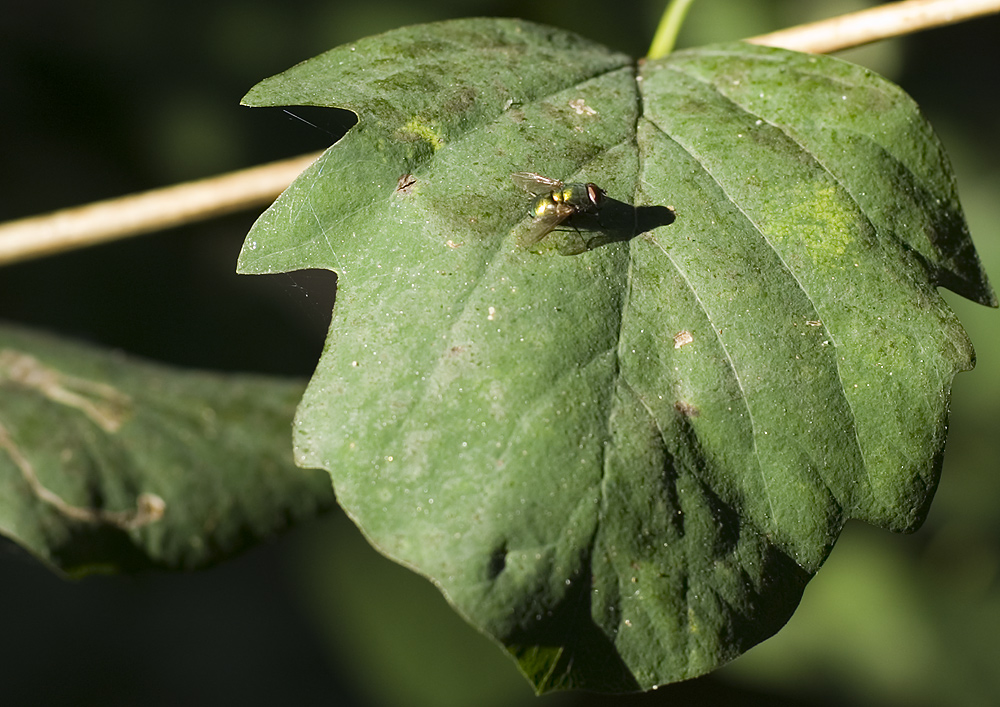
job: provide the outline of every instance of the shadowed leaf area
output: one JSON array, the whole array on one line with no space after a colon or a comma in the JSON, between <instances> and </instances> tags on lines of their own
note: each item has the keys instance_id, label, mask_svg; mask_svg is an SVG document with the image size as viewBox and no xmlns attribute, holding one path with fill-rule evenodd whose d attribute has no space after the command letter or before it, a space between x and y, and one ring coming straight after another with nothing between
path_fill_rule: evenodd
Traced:
<instances>
[{"instance_id":1,"label":"shadowed leaf area","mask_svg":"<svg viewBox=\"0 0 1000 707\"><path fill-rule=\"evenodd\" d=\"M248 106L333 105L357 112L359 123L296 181L259 220L247 238L238 267L247 274L324 267L338 272L337 302L326 348L297 413L294 441L297 463L329 470L340 503L380 551L432 579L465 618L504 645L539 692L558 689L637 690L702 674L730 660L782 627L849 517L904 532L921 524L938 480L952 376L973 366L972 345L936 290L941 284L984 304L996 303L968 235L945 154L910 98L878 75L839 60L741 44L711 46L639 63L569 33L514 20L463 20L406 28L340 47L259 84L243 99ZM535 199L511 181L517 171L605 190L606 205L567 217L537 244L524 246Z\"/></svg>"},{"instance_id":2,"label":"shadowed leaf area","mask_svg":"<svg viewBox=\"0 0 1000 707\"><path fill-rule=\"evenodd\" d=\"M0 418L0 531L55 568L77 575L97 571L132 571L151 568L191 569L213 564L300 521L333 507L335 502L327 475L295 467L287 434L303 384L292 380L176 370L15 327L0 327L0 391L4 403Z\"/></svg>"}]
</instances>

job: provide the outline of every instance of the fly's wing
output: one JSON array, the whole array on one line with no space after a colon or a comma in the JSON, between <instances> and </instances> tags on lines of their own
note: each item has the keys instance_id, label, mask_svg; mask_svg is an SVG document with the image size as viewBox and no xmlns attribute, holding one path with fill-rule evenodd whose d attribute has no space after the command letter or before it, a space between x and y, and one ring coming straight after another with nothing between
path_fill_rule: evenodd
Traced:
<instances>
[{"instance_id":1,"label":"fly's wing","mask_svg":"<svg viewBox=\"0 0 1000 707\"><path fill-rule=\"evenodd\" d=\"M529 247L540 241L569 217L576 213L576 209L569 205L557 202L551 205L544 214L535 218L532 222L529 229L520 238L520 244L524 247Z\"/></svg>"},{"instance_id":2,"label":"fly's wing","mask_svg":"<svg viewBox=\"0 0 1000 707\"><path fill-rule=\"evenodd\" d=\"M511 175L512 179L517 186L530 194L537 196L543 196L562 189L564 185L560 180L548 178L535 173L525 172L518 172Z\"/></svg>"}]
</instances>

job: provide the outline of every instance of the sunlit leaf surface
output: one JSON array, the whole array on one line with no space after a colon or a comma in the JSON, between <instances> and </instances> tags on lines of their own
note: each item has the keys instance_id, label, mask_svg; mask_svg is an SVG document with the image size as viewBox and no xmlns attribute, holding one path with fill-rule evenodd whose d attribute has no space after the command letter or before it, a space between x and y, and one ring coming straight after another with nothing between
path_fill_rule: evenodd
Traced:
<instances>
[{"instance_id":1,"label":"sunlit leaf surface","mask_svg":"<svg viewBox=\"0 0 1000 707\"><path fill-rule=\"evenodd\" d=\"M319 266L338 272L337 302L326 348L298 412L294 437L298 464L330 471L339 501L379 550L434 580L462 615L507 647L538 691L566 688L636 690L701 674L733 658L781 628L849 517L904 531L920 525L938 480L952 377L972 366L973 348L936 289L941 284L987 305L995 302L967 234L946 156L910 98L883 78L842 61L741 44L713 46L642 64L560 30L510 20L464 20L402 29L335 49L256 86L244 100L249 105L324 105L356 111L359 123L300 177L255 225L241 254L240 271L260 274ZM533 201L510 177L523 171L604 188L609 199L597 214L572 219L531 248L523 245Z\"/></svg>"}]
</instances>

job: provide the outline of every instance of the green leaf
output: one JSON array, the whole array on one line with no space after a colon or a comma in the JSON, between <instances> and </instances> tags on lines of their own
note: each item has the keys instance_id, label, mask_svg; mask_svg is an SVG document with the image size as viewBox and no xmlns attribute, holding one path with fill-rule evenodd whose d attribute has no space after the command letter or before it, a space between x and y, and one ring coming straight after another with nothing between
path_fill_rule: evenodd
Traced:
<instances>
[{"instance_id":1,"label":"green leaf","mask_svg":"<svg viewBox=\"0 0 1000 707\"><path fill-rule=\"evenodd\" d=\"M214 563L298 521L332 507L334 501L327 476L295 467L287 437L295 403L303 391L300 382L254 376L183 372L6 325L0 329L0 389L4 398L0 417L0 531L52 565L72 574L157 567L190 569Z\"/></svg>"},{"instance_id":2,"label":"green leaf","mask_svg":"<svg viewBox=\"0 0 1000 707\"><path fill-rule=\"evenodd\" d=\"M504 645L539 692L556 689L635 690L699 675L733 658L781 628L850 517L895 530L914 530L923 520L938 479L952 377L972 366L972 345L935 288L941 284L986 304L996 303L966 231L946 156L910 98L879 76L839 60L741 44L707 47L640 64L566 32L512 20L465 20L406 28L341 47L257 85L244 100L249 105L310 104L350 108L360 122L296 181L256 223L240 257L241 272L265 273L320 266L339 273L337 303L325 351L296 416L296 462L330 471L339 501L377 549L432 579L465 618ZM532 201L510 181L517 170L604 187L610 206L529 249L520 245Z\"/></svg>"}]
</instances>

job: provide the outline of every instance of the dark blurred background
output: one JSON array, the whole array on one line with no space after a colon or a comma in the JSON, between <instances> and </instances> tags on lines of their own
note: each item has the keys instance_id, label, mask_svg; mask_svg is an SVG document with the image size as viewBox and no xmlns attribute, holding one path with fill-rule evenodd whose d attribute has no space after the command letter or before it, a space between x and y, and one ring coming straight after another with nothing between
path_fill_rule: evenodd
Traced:
<instances>
[{"instance_id":1,"label":"dark blurred background","mask_svg":"<svg viewBox=\"0 0 1000 707\"><path fill-rule=\"evenodd\" d=\"M455 617L429 584L379 558L340 514L304 527L215 569L189 574L61 580L10 543L0 543L0 695L3 705L361 705L366 706L555 705L994 705L1000 702L1000 433L1000 320L997 313L949 296L977 347L980 367L956 379L949 446L941 486L926 526L913 536L896 536L857 524L849 525L828 564L808 588L798 613L780 634L714 675L640 696L614 698L576 695L535 698L502 653ZM238 100L256 81L339 44L407 24L466 16L517 16L566 28L636 56L644 55L665 2L575 0L571 3L438 0L420 4L398 0L364 3L261 0L96 0L88 2L9 2L0 15L0 221L212 175L326 147L354 122L350 113L295 109L311 126L278 110L241 108ZM236 254L257 213L243 214L5 268L0 279L0 318L39 327L178 365L308 376L319 354L329 316L333 279L327 272L241 278L234 273ZM916 97L952 155L972 233L989 272L1000 273L1000 119L998 81L1000 21L994 16L842 54L890 77ZM849 0L701 0L691 11L680 46L740 38L865 7Z\"/></svg>"}]
</instances>

